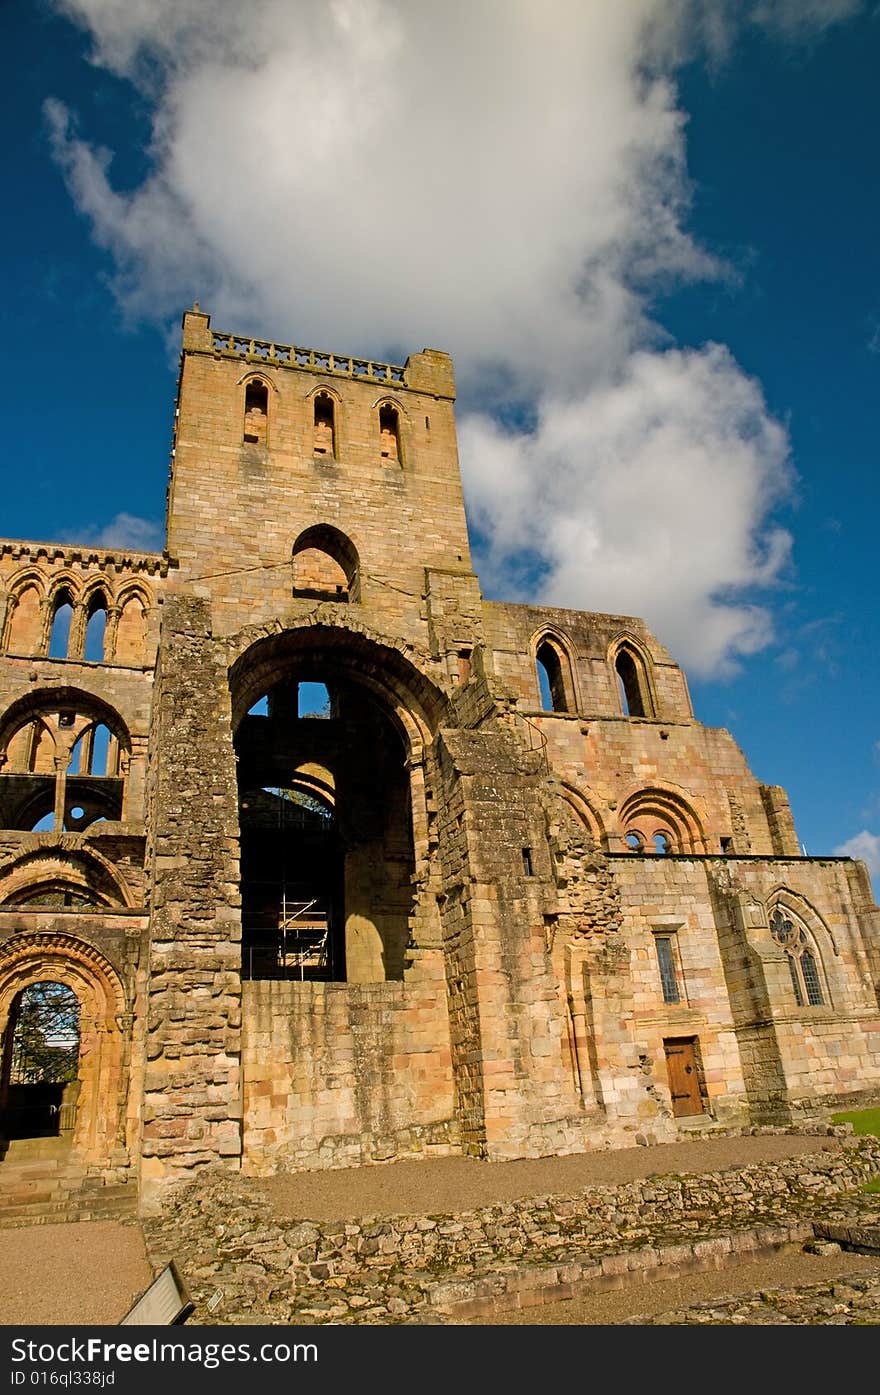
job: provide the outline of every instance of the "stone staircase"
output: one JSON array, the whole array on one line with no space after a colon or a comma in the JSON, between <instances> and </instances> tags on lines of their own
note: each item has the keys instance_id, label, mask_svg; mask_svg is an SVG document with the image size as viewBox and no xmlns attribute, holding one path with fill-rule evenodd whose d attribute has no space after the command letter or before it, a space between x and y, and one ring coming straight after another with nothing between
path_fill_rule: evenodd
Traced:
<instances>
[{"instance_id":1,"label":"stone staircase","mask_svg":"<svg viewBox=\"0 0 880 1395\"><path fill-rule=\"evenodd\" d=\"M0 1164L0 1228L5 1228L74 1221L135 1219L137 1207L137 1190L134 1184L106 1184L103 1179L88 1176L82 1166L72 1157L66 1140L51 1138L13 1140L0 1146L4 1150Z\"/></svg>"}]
</instances>

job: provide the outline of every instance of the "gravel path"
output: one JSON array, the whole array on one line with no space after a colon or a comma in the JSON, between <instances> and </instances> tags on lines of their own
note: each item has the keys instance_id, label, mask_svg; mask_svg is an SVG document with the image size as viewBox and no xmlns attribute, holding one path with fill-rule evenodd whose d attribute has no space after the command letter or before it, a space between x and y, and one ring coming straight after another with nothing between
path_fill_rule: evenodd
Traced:
<instances>
[{"instance_id":1,"label":"gravel path","mask_svg":"<svg viewBox=\"0 0 880 1395\"><path fill-rule=\"evenodd\" d=\"M530 1196L573 1193L589 1185L622 1183L655 1174L720 1171L750 1163L769 1162L826 1149L839 1150L843 1143L836 1137L785 1134L697 1139L688 1142L507 1162L489 1162L457 1156L391 1163L369 1167L282 1174L259 1180L277 1216L321 1220L404 1214L450 1214Z\"/></svg>"},{"instance_id":2,"label":"gravel path","mask_svg":"<svg viewBox=\"0 0 880 1395\"><path fill-rule=\"evenodd\" d=\"M112 1221L93 1221L41 1225L0 1230L0 1324L8 1326L65 1325L116 1325L153 1279L140 1226Z\"/></svg>"}]
</instances>

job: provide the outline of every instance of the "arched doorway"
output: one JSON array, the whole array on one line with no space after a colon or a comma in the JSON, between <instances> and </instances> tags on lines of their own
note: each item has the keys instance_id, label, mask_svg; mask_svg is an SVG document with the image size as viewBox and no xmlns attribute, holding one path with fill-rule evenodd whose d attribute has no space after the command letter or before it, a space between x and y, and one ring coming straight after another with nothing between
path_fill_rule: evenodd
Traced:
<instances>
[{"instance_id":1,"label":"arched doorway","mask_svg":"<svg viewBox=\"0 0 880 1395\"><path fill-rule=\"evenodd\" d=\"M0 1077L0 1113L5 1139L32 1137L64 1140L75 1157L83 1163L124 1162L129 1024L124 990L116 970L96 947L63 932L18 933L0 944L0 1040L2 1047L2 1073ZM32 1112L23 1115L22 1105Z\"/></svg>"},{"instance_id":2,"label":"arched doorway","mask_svg":"<svg viewBox=\"0 0 880 1395\"><path fill-rule=\"evenodd\" d=\"M72 1140L79 1083L80 1023L81 1003L69 985L50 980L40 980L17 993L12 1003L3 1051L0 1128L0 1135L8 1139L59 1137Z\"/></svg>"}]
</instances>

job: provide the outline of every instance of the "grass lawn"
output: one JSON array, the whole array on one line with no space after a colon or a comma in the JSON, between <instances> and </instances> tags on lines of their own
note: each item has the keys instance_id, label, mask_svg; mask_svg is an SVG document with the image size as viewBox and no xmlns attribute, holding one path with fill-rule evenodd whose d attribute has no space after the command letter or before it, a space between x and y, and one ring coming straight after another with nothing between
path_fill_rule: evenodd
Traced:
<instances>
[{"instance_id":1,"label":"grass lawn","mask_svg":"<svg viewBox=\"0 0 880 1395\"><path fill-rule=\"evenodd\" d=\"M880 1136L880 1107L867 1109L843 1112L832 1115L831 1120L832 1124L852 1123L854 1135L869 1135ZM861 1192L875 1194L880 1193L880 1175L861 1187Z\"/></svg>"},{"instance_id":2,"label":"grass lawn","mask_svg":"<svg viewBox=\"0 0 880 1395\"><path fill-rule=\"evenodd\" d=\"M874 1108L836 1113L831 1116L831 1122L835 1124L852 1123L854 1135L874 1135L880 1137L880 1107Z\"/></svg>"}]
</instances>

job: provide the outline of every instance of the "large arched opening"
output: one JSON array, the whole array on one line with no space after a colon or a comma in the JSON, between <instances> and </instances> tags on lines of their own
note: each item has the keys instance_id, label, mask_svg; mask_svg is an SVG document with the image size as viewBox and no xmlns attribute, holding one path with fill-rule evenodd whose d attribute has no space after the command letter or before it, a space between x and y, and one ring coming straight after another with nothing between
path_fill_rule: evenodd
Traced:
<instances>
[{"instance_id":1,"label":"large arched opening","mask_svg":"<svg viewBox=\"0 0 880 1395\"><path fill-rule=\"evenodd\" d=\"M232 682L239 803L242 914L242 969L245 979L285 978L362 983L403 979L418 869L425 856L424 742L439 713L440 695L399 652L351 631L320 626L259 640L233 667Z\"/></svg>"}]
</instances>

